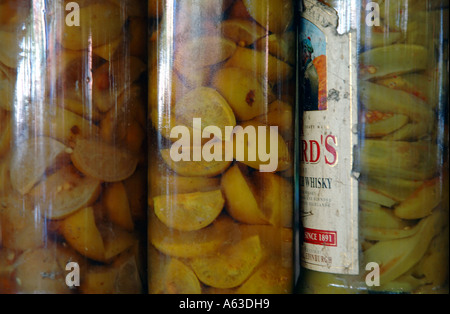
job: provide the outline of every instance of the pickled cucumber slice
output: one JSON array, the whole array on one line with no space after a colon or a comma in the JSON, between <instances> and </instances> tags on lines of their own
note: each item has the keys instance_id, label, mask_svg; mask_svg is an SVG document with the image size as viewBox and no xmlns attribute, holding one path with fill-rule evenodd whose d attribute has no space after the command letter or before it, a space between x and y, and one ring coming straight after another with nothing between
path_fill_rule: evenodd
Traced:
<instances>
[{"instance_id":1,"label":"pickled cucumber slice","mask_svg":"<svg viewBox=\"0 0 450 314\"><path fill-rule=\"evenodd\" d=\"M35 204L38 204L42 211L42 215L48 219L61 219L71 214L84 207L88 207L94 203L100 195L101 189L100 181L89 177L82 177L73 166L69 165L62 168L49 176L30 191L29 195L33 200Z\"/></svg>"},{"instance_id":2,"label":"pickled cucumber slice","mask_svg":"<svg viewBox=\"0 0 450 314\"><path fill-rule=\"evenodd\" d=\"M134 173L138 163L138 157L127 151L94 139L78 139L71 155L71 159L76 168L84 174L105 182L116 182L121 181L129 177Z\"/></svg>"},{"instance_id":3,"label":"pickled cucumber slice","mask_svg":"<svg viewBox=\"0 0 450 314\"><path fill-rule=\"evenodd\" d=\"M401 219L399 217L395 216L394 212L390 209L383 208L378 204L365 201L360 201L360 209L361 207L360 216L361 226L364 228L371 228L394 229L402 229L407 228L412 226L412 223Z\"/></svg>"},{"instance_id":4,"label":"pickled cucumber slice","mask_svg":"<svg viewBox=\"0 0 450 314\"><path fill-rule=\"evenodd\" d=\"M365 118L364 133L367 138L376 137L382 137L390 134L396 131L406 125L409 121L408 116L400 114L389 114L380 112L370 111L366 113Z\"/></svg>"},{"instance_id":5,"label":"pickled cucumber slice","mask_svg":"<svg viewBox=\"0 0 450 314\"><path fill-rule=\"evenodd\" d=\"M403 219L419 219L430 215L433 210L441 203L443 194L442 188L443 188L442 182L442 178L439 177L437 178L426 182L404 201L397 206L394 211L395 215Z\"/></svg>"},{"instance_id":6,"label":"pickled cucumber slice","mask_svg":"<svg viewBox=\"0 0 450 314\"><path fill-rule=\"evenodd\" d=\"M379 177L393 177L408 180L425 180L433 178L437 170L437 164L432 161L437 151L436 145L428 142L412 142L392 141L374 140L366 139L359 152L360 155L358 159L359 163L358 168L362 174Z\"/></svg>"},{"instance_id":7,"label":"pickled cucumber slice","mask_svg":"<svg viewBox=\"0 0 450 314\"><path fill-rule=\"evenodd\" d=\"M406 115L411 119L414 124L405 126L398 131L403 133L402 136L396 136L394 140L404 140L417 139L426 135L430 132L434 124L434 111L423 100L408 93L400 90L396 90L380 85L369 82L365 82L361 81L359 85L361 89L360 98L364 106L369 110ZM407 132L403 131L407 127L412 128Z\"/></svg>"},{"instance_id":8,"label":"pickled cucumber slice","mask_svg":"<svg viewBox=\"0 0 450 314\"><path fill-rule=\"evenodd\" d=\"M409 197L413 193L423 184L423 181L417 180L406 180L398 178L390 178L387 181L386 178L374 176L369 177L371 178L362 178L361 182L364 182L365 185L378 191L392 199L398 202L403 201Z\"/></svg>"},{"instance_id":9,"label":"pickled cucumber slice","mask_svg":"<svg viewBox=\"0 0 450 314\"><path fill-rule=\"evenodd\" d=\"M236 287L243 283L250 275L258 265L262 257L262 252L259 237L255 236L243 240L236 244L223 248L215 254L209 256L193 258L189 263L200 281L207 285L214 287L223 289Z\"/></svg>"},{"instance_id":10,"label":"pickled cucumber slice","mask_svg":"<svg viewBox=\"0 0 450 314\"><path fill-rule=\"evenodd\" d=\"M12 187L23 195L30 191L42 177L47 169L51 166L55 164L58 158L67 152L67 147L59 141L46 137L37 137L20 143L13 154L11 161L11 167L10 171Z\"/></svg>"},{"instance_id":11,"label":"pickled cucumber slice","mask_svg":"<svg viewBox=\"0 0 450 314\"><path fill-rule=\"evenodd\" d=\"M360 184L359 189L359 199L363 201L367 201L382 205L382 206L390 208L391 208L398 203L397 202L386 195L385 195L379 191L376 190L368 187L363 184Z\"/></svg>"},{"instance_id":12,"label":"pickled cucumber slice","mask_svg":"<svg viewBox=\"0 0 450 314\"><path fill-rule=\"evenodd\" d=\"M154 210L157 217L168 227L183 231L193 231L201 229L209 225L218 217L224 206L225 201L220 189L215 191L205 192L199 192L184 194L166 195L154 197Z\"/></svg>"},{"instance_id":13,"label":"pickled cucumber slice","mask_svg":"<svg viewBox=\"0 0 450 314\"><path fill-rule=\"evenodd\" d=\"M441 213L437 212L432 215L420 221L417 232L414 236L408 238L385 241L381 241L377 243L364 252L364 256L367 263L372 262L376 262L380 267L380 282L385 284L401 276L413 267L424 255L433 237L440 231L443 217Z\"/></svg>"},{"instance_id":14,"label":"pickled cucumber slice","mask_svg":"<svg viewBox=\"0 0 450 314\"><path fill-rule=\"evenodd\" d=\"M427 50L425 47L417 45L396 44L387 46L372 49L362 53L359 57L360 65L360 77L362 80L366 80L378 78L383 78L398 75L416 71L425 70L427 66Z\"/></svg>"}]
</instances>

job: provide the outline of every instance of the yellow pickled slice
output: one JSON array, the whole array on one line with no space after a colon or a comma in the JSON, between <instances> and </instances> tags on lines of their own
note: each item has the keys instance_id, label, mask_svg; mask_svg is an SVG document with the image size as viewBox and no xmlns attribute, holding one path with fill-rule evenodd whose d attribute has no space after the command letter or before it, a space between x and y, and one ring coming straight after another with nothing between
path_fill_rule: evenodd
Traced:
<instances>
[{"instance_id":1,"label":"yellow pickled slice","mask_svg":"<svg viewBox=\"0 0 450 314\"><path fill-rule=\"evenodd\" d=\"M284 33L291 24L293 20L295 10L293 8L293 1L265 0L256 1L249 0L242 0L249 13L257 22L265 28L273 33Z\"/></svg>"},{"instance_id":2,"label":"yellow pickled slice","mask_svg":"<svg viewBox=\"0 0 450 314\"><path fill-rule=\"evenodd\" d=\"M200 37L196 37L190 40L181 43L175 53L174 62L175 69L183 75L184 74L192 70L198 69L217 64L229 58L234 52L236 48L236 44L232 41L219 36L204 36Z\"/></svg>"},{"instance_id":3,"label":"yellow pickled slice","mask_svg":"<svg viewBox=\"0 0 450 314\"><path fill-rule=\"evenodd\" d=\"M0 217L2 228L2 237L3 247L19 251L23 251L40 247L45 243L46 229L45 221L36 211L26 199L14 193L10 193L9 195L5 196L2 195L2 209L0 212Z\"/></svg>"},{"instance_id":4,"label":"yellow pickled slice","mask_svg":"<svg viewBox=\"0 0 450 314\"><path fill-rule=\"evenodd\" d=\"M138 163L138 158L129 152L106 143L93 139L78 139L71 155L71 159L76 168L84 174L105 182L116 182L121 181L129 177L134 173Z\"/></svg>"},{"instance_id":5,"label":"yellow pickled slice","mask_svg":"<svg viewBox=\"0 0 450 314\"><path fill-rule=\"evenodd\" d=\"M225 64L225 67L237 67L251 72L255 76L259 77L263 81L267 80L270 84L274 85L282 81L290 79L294 73L293 67L277 58L264 51L260 51L247 48L238 47L235 52Z\"/></svg>"},{"instance_id":6,"label":"yellow pickled slice","mask_svg":"<svg viewBox=\"0 0 450 314\"><path fill-rule=\"evenodd\" d=\"M228 228L223 226L224 222L219 220L207 227L196 231L180 231L168 228L157 217L153 216L150 218L149 231L150 242L161 252L168 255L181 258L190 258L207 255L213 253L221 246L228 236L227 231ZM227 220L226 225L231 224Z\"/></svg>"},{"instance_id":7,"label":"yellow pickled slice","mask_svg":"<svg viewBox=\"0 0 450 314\"><path fill-rule=\"evenodd\" d=\"M97 227L100 233L104 244L104 258L98 261L106 262L111 261L115 257L124 252L128 249L132 247L136 242L136 237L134 234L124 230L118 227L105 224L102 224Z\"/></svg>"},{"instance_id":8,"label":"yellow pickled slice","mask_svg":"<svg viewBox=\"0 0 450 314\"><path fill-rule=\"evenodd\" d=\"M280 260L276 258L272 258L261 265L256 270L236 291L237 294L291 294L293 290L293 269L284 266L280 264Z\"/></svg>"},{"instance_id":9,"label":"yellow pickled slice","mask_svg":"<svg viewBox=\"0 0 450 314\"><path fill-rule=\"evenodd\" d=\"M83 282L80 287L83 294L114 294L114 287L117 275L117 269L110 266L105 266L95 265L89 267L85 273L83 278Z\"/></svg>"},{"instance_id":10,"label":"yellow pickled slice","mask_svg":"<svg viewBox=\"0 0 450 314\"><path fill-rule=\"evenodd\" d=\"M262 51L267 48L270 54L287 63L291 65L294 65L296 61L296 51L294 47L295 39L295 32L289 31L281 34L271 34L266 37L259 39L255 44L255 49Z\"/></svg>"},{"instance_id":11,"label":"yellow pickled slice","mask_svg":"<svg viewBox=\"0 0 450 314\"><path fill-rule=\"evenodd\" d=\"M256 172L251 176L258 192L258 200L270 224L279 227L293 228L293 215L294 199L292 183L286 179L274 173Z\"/></svg>"},{"instance_id":12,"label":"yellow pickled slice","mask_svg":"<svg viewBox=\"0 0 450 314\"><path fill-rule=\"evenodd\" d=\"M389 228L377 227L363 227L361 233L365 240L374 241L381 241L390 240L401 239L409 237L414 236L419 230L420 225L417 225L413 227L407 227L400 229Z\"/></svg>"},{"instance_id":13,"label":"yellow pickled slice","mask_svg":"<svg viewBox=\"0 0 450 314\"><path fill-rule=\"evenodd\" d=\"M134 223L133 218L131 213L130 204L126 189L124 183L120 182L116 182L107 186L104 191L102 199L105 210L110 221L126 230L131 231L134 229Z\"/></svg>"},{"instance_id":14,"label":"yellow pickled slice","mask_svg":"<svg viewBox=\"0 0 450 314\"><path fill-rule=\"evenodd\" d=\"M225 133L225 127L228 126L234 127L236 124L236 119L232 109L225 99L215 89L207 87L199 87L189 92L177 102L174 111L177 123L189 126L193 125L193 119L201 118L201 130L208 126L214 126L220 128L223 136Z\"/></svg>"},{"instance_id":15,"label":"yellow pickled slice","mask_svg":"<svg viewBox=\"0 0 450 314\"><path fill-rule=\"evenodd\" d=\"M104 2L90 4L81 8L79 12L80 26L67 26L64 20L60 23L63 23L63 29L60 40L61 45L66 49L77 50L82 50L91 47L97 47L111 42L119 36L122 31L122 28L125 22L125 17L122 13L120 7L108 1L102 1Z\"/></svg>"},{"instance_id":16,"label":"yellow pickled slice","mask_svg":"<svg viewBox=\"0 0 450 314\"><path fill-rule=\"evenodd\" d=\"M17 261L17 266L15 274L19 292L26 294L63 294L70 293L70 289L65 282L65 269L61 268L58 262L57 256L59 252L52 246L49 247L26 251L22 254Z\"/></svg>"},{"instance_id":17,"label":"yellow pickled slice","mask_svg":"<svg viewBox=\"0 0 450 314\"><path fill-rule=\"evenodd\" d=\"M84 256L97 261L105 261L105 246L100 232L96 224L94 213L94 210L91 206L78 211L64 220L61 224L60 230L66 241L78 252Z\"/></svg>"},{"instance_id":18,"label":"yellow pickled slice","mask_svg":"<svg viewBox=\"0 0 450 314\"><path fill-rule=\"evenodd\" d=\"M201 229L212 223L222 211L225 202L221 190L214 190L216 191L204 192L198 192L186 194L165 195L154 197L153 201L155 214L168 227L183 231L193 231Z\"/></svg>"},{"instance_id":19,"label":"yellow pickled slice","mask_svg":"<svg viewBox=\"0 0 450 314\"><path fill-rule=\"evenodd\" d=\"M23 49L21 46L22 38L15 32L9 32L0 30L0 41L3 47L0 52L0 62L7 66L11 68L16 68L20 57L23 55Z\"/></svg>"},{"instance_id":20,"label":"yellow pickled slice","mask_svg":"<svg viewBox=\"0 0 450 314\"><path fill-rule=\"evenodd\" d=\"M235 42L237 46L245 47L250 45L262 37L266 35L266 31L264 28L250 20L242 19L230 19L224 21L220 23L220 28L223 36Z\"/></svg>"},{"instance_id":21,"label":"yellow pickled slice","mask_svg":"<svg viewBox=\"0 0 450 314\"><path fill-rule=\"evenodd\" d=\"M99 129L96 124L75 113L58 106L52 108L48 107L43 108L42 112L36 113L34 116L30 117L30 124L36 125L34 131L36 135L50 137L62 142L68 145L74 142L77 138L81 137L85 138L95 136L99 133Z\"/></svg>"},{"instance_id":22,"label":"yellow pickled slice","mask_svg":"<svg viewBox=\"0 0 450 314\"><path fill-rule=\"evenodd\" d=\"M222 175L221 184L226 200L226 211L236 220L244 223L255 224L266 224L267 220L264 213L258 203L256 189L249 179L242 172L238 164L236 164L228 169L226 173Z\"/></svg>"},{"instance_id":23,"label":"yellow pickled slice","mask_svg":"<svg viewBox=\"0 0 450 314\"><path fill-rule=\"evenodd\" d=\"M291 166L291 156L287 144L277 130L273 130L268 126L259 122L251 120L240 124L241 128L236 128L233 135L234 155L236 160L254 169L274 172L288 170ZM268 155L264 156L260 155L260 145L264 137L264 132L266 141L264 148L264 152ZM272 147L271 141L275 141L277 147ZM263 157L268 160L263 161ZM254 152L256 156L252 156Z\"/></svg>"},{"instance_id":24,"label":"yellow pickled slice","mask_svg":"<svg viewBox=\"0 0 450 314\"><path fill-rule=\"evenodd\" d=\"M361 209L360 214L360 220L362 228L372 228L395 229L404 229L412 226L412 223L401 219L395 216L394 212L390 209L382 208L382 206L378 204L365 201L361 200L359 203Z\"/></svg>"},{"instance_id":25,"label":"yellow pickled slice","mask_svg":"<svg viewBox=\"0 0 450 314\"><path fill-rule=\"evenodd\" d=\"M163 274L154 274L159 277L158 283L158 287L153 289L152 288L152 293L161 294L201 294L201 286L195 274L189 267L179 260L171 257L169 261L164 261L165 265L163 271L162 269Z\"/></svg>"},{"instance_id":26,"label":"yellow pickled slice","mask_svg":"<svg viewBox=\"0 0 450 314\"><path fill-rule=\"evenodd\" d=\"M150 190L153 196L163 195L170 194L181 194L199 192L205 192L213 190L220 188L220 178L196 177L186 177L170 174L157 174L152 173L152 177L150 180L151 187Z\"/></svg>"},{"instance_id":27,"label":"yellow pickled slice","mask_svg":"<svg viewBox=\"0 0 450 314\"><path fill-rule=\"evenodd\" d=\"M267 113L262 115L255 118L256 121L264 124L270 126L277 126L279 132L285 140L290 140L293 136L293 130L294 118L293 113L292 106L287 103L280 100L276 100L269 104Z\"/></svg>"},{"instance_id":28,"label":"yellow pickled slice","mask_svg":"<svg viewBox=\"0 0 450 314\"><path fill-rule=\"evenodd\" d=\"M279 264L289 268L293 266L292 252L293 244L293 230L289 228L278 227L270 225L262 225L240 224L238 226L239 234L243 239L252 236L259 236L262 248L264 252L264 258L274 258L278 259Z\"/></svg>"},{"instance_id":29,"label":"yellow pickled slice","mask_svg":"<svg viewBox=\"0 0 450 314\"><path fill-rule=\"evenodd\" d=\"M146 65L139 59L135 57L130 57L128 58L120 58L111 62L107 62L94 71L93 78L93 102L94 104L100 112L107 112L117 104L117 95L121 95L125 91L135 82L146 69Z\"/></svg>"},{"instance_id":30,"label":"yellow pickled slice","mask_svg":"<svg viewBox=\"0 0 450 314\"><path fill-rule=\"evenodd\" d=\"M11 111L12 109L12 104L14 97L13 93L15 89L13 85L13 82L15 82L15 79L8 69L0 63L0 109L5 109L3 110Z\"/></svg>"},{"instance_id":31,"label":"yellow pickled slice","mask_svg":"<svg viewBox=\"0 0 450 314\"><path fill-rule=\"evenodd\" d=\"M387 283L401 276L413 267L424 256L433 237L440 231L440 227L443 223L442 220L446 218L440 212L435 212L434 214L420 221L417 232L414 236L402 239L398 239L385 241L381 241L377 243L364 252L365 262L376 262L380 267L380 282Z\"/></svg>"},{"instance_id":32,"label":"yellow pickled slice","mask_svg":"<svg viewBox=\"0 0 450 314\"><path fill-rule=\"evenodd\" d=\"M255 74L245 69L230 67L228 68L223 68L216 72L212 80L212 86L214 86L226 100L233 110L238 120L242 121L249 120L255 117L263 114L267 112L268 103L272 102L275 98L274 94L267 86L263 85Z\"/></svg>"},{"instance_id":33,"label":"yellow pickled slice","mask_svg":"<svg viewBox=\"0 0 450 314\"><path fill-rule=\"evenodd\" d=\"M127 251L119 256L115 260L112 265L117 271L117 275L115 283L115 288L114 293L119 294L141 294L143 291L142 282L139 270L139 265L137 253Z\"/></svg>"},{"instance_id":34,"label":"yellow pickled slice","mask_svg":"<svg viewBox=\"0 0 450 314\"><path fill-rule=\"evenodd\" d=\"M11 125L10 116L7 112L0 109L0 158L2 158L10 149L11 143Z\"/></svg>"},{"instance_id":35,"label":"yellow pickled slice","mask_svg":"<svg viewBox=\"0 0 450 314\"><path fill-rule=\"evenodd\" d=\"M99 46L93 49L93 53L98 56L106 60L111 61L113 58L119 46L122 42L122 38L120 35L119 37L101 46Z\"/></svg>"},{"instance_id":36,"label":"yellow pickled slice","mask_svg":"<svg viewBox=\"0 0 450 314\"><path fill-rule=\"evenodd\" d=\"M449 230L447 226L446 229L435 238L433 240L431 244L429 249L424 257L418 264L414 269L414 275L420 278L424 278L424 282L432 285L435 287L443 286L448 277L448 257L449 235Z\"/></svg>"},{"instance_id":37,"label":"yellow pickled slice","mask_svg":"<svg viewBox=\"0 0 450 314\"><path fill-rule=\"evenodd\" d=\"M192 161L194 160L187 161L181 160L176 162L171 159L170 153L170 149L162 149L160 152L163 159L166 164L174 171L178 174L183 176L200 177L214 177L222 173L230 166L231 162L226 160L218 161L214 160L210 161L206 161L203 159L200 161Z\"/></svg>"},{"instance_id":38,"label":"yellow pickled slice","mask_svg":"<svg viewBox=\"0 0 450 314\"><path fill-rule=\"evenodd\" d=\"M258 235L243 240L238 243L224 247L213 255L194 258L189 262L200 281L207 285L214 287L223 289L236 287L243 283L260 263L262 256L262 251Z\"/></svg>"},{"instance_id":39,"label":"yellow pickled slice","mask_svg":"<svg viewBox=\"0 0 450 314\"><path fill-rule=\"evenodd\" d=\"M398 202L403 201L416 191L424 182L419 180L406 180L398 178L390 178L387 180L386 178L374 176L370 176L370 178L365 183L367 186L379 191L381 193Z\"/></svg>"},{"instance_id":40,"label":"yellow pickled slice","mask_svg":"<svg viewBox=\"0 0 450 314\"><path fill-rule=\"evenodd\" d=\"M84 177L79 174L73 166L69 165L62 168L56 172L50 175L31 190L29 194L35 204L41 208L43 216L48 219L61 219L71 214L84 207L90 206L96 201L100 194L101 190L101 186L100 181L89 177Z\"/></svg>"},{"instance_id":41,"label":"yellow pickled slice","mask_svg":"<svg viewBox=\"0 0 450 314\"><path fill-rule=\"evenodd\" d=\"M434 208L438 206L442 200L443 192L442 190L443 186L442 178L438 177L438 178L428 181L424 182L422 186L420 187L408 198L397 206L394 211L395 215L403 219L419 219L430 215Z\"/></svg>"},{"instance_id":42,"label":"yellow pickled slice","mask_svg":"<svg viewBox=\"0 0 450 314\"><path fill-rule=\"evenodd\" d=\"M18 191L22 194L25 194L29 192L43 176L47 169L55 164L58 158L67 152L67 147L59 141L46 137L38 137L20 143L16 149L11 159L11 167L10 171L11 179L11 183L14 189Z\"/></svg>"}]
</instances>

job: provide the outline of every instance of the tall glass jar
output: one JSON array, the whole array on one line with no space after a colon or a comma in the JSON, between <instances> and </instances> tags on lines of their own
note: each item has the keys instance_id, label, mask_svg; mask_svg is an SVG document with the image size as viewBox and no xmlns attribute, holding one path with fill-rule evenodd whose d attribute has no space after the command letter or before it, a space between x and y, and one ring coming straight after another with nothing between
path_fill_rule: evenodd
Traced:
<instances>
[{"instance_id":1,"label":"tall glass jar","mask_svg":"<svg viewBox=\"0 0 450 314\"><path fill-rule=\"evenodd\" d=\"M146 291L145 254L146 230L146 92L146 49L143 43L147 37L146 3L138 0L55 1L0 0L0 276L0 293L140 293Z\"/></svg>"},{"instance_id":2,"label":"tall glass jar","mask_svg":"<svg viewBox=\"0 0 450 314\"><path fill-rule=\"evenodd\" d=\"M449 204L448 191L448 40L449 2L445 1L401 0L352 1L348 0L320 1L304 0L302 19L304 38L301 46L311 65L304 70L305 83L303 100L307 108L303 116L302 191L304 242L302 249L302 275L298 290L303 293L448 293ZM317 197L316 189L323 190L321 203L312 204L311 197ZM314 181L317 176L322 183L329 183L328 190ZM313 90L318 91L315 98L306 98ZM321 147L325 159L316 158ZM346 196L342 199L336 193L337 189ZM316 133L319 127L326 132ZM324 135L324 141L320 142L320 134ZM320 104L314 108L311 103Z\"/></svg>"},{"instance_id":3,"label":"tall glass jar","mask_svg":"<svg viewBox=\"0 0 450 314\"><path fill-rule=\"evenodd\" d=\"M153 1L149 6L152 28L149 43L150 65L149 76L150 161L149 172L149 293L156 294L272 293L277 294L291 293L293 289L293 177L295 94L295 37L293 1L289 0L194 0L178 1Z\"/></svg>"}]
</instances>

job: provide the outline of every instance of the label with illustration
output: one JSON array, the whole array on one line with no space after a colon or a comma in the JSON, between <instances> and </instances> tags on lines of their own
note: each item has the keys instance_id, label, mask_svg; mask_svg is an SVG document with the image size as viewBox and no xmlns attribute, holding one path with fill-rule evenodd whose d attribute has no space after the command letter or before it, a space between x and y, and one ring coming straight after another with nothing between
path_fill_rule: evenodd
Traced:
<instances>
[{"instance_id":1,"label":"label with illustration","mask_svg":"<svg viewBox=\"0 0 450 314\"><path fill-rule=\"evenodd\" d=\"M301 140L300 192L301 196L301 216L303 231L301 254L302 267L313 270L339 274L359 274L358 251L358 186L356 176L352 171L353 165L353 148L357 143L356 127L357 123L356 72L356 33L351 31L341 35L337 31L337 16L334 10L315 1L305 0L299 36L301 69L300 74L303 78L300 87L302 96L303 114Z\"/></svg>"}]
</instances>

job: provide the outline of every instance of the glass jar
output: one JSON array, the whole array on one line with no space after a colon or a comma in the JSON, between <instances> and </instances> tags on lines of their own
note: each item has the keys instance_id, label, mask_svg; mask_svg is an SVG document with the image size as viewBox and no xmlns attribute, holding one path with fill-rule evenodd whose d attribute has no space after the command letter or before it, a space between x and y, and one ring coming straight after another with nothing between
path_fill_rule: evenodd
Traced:
<instances>
[{"instance_id":1,"label":"glass jar","mask_svg":"<svg viewBox=\"0 0 450 314\"><path fill-rule=\"evenodd\" d=\"M314 37L302 47L311 42L316 54L312 60L320 83L329 85L324 92L330 113L320 125L340 141L328 141L328 157L334 151L339 156L336 176L325 161L312 165L310 139L317 135L309 127L327 112L304 112L304 146L302 164L306 176L330 177L334 183L343 183L343 190L348 192L343 207L339 207L336 194L322 194L324 198L330 195L330 207L313 206L307 197L313 195L311 184L302 186L302 194L304 239L302 259L303 270L298 290L303 293L448 293L448 249L449 245L448 152L448 1L376 1L319 1L304 0L303 20L309 33L313 29L326 40L326 49L321 46L321 41ZM328 62L318 67L321 47ZM334 60L340 60L344 67L334 64ZM343 116L338 115L337 110L345 112ZM322 220L313 220L321 214ZM331 50L340 50L338 55Z\"/></svg>"},{"instance_id":2,"label":"glass jar","mask_svg":"<svg viewBox=\"0 0 450 314\"><path fill-rule=\"evenodd\" d=\"M145 255L146 229L146 97L146 50L142 43L147 36L146 3L136 0L55 1L1 0L0 5L0 120L0 293L140 293L146 291Z\"/></svg>"},{"instance_id":3,"label":"glass jar","mask_svg":"<svg viewBox=\"0 0 450 314\"><path fill-rule=\"evenodd\" d=\"M293 1L217 0L175 1L155 1L149 7L152 29L149 42L149 116L151 127L149 143L149 292L153 294L288 293L293 292L293 214L295 83L295 34Z\"/></svg>"}]
</instances>

